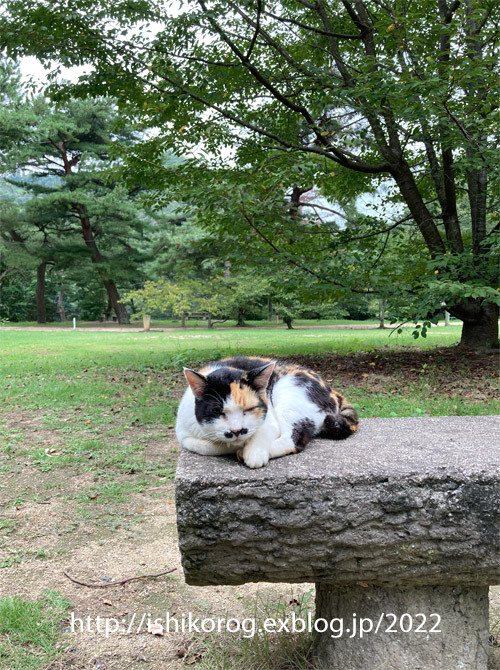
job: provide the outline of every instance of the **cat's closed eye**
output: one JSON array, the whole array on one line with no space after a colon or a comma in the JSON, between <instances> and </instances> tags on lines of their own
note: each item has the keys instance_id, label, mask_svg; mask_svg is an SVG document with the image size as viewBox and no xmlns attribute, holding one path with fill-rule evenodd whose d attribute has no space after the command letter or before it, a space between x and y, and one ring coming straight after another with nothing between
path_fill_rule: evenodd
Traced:
<instances>
[{"instance_id":1,"label":"cat's closed eye","mask_svg":"<svg viewBox=\"0 0 500 670\"><path fill-rule=\"evenodd\" d=\"M255 407L245 409L243 413L246 414L250 412L254 411L259 408L257 407L259 406L255 406Z\"/></svg>"}]
</instances>

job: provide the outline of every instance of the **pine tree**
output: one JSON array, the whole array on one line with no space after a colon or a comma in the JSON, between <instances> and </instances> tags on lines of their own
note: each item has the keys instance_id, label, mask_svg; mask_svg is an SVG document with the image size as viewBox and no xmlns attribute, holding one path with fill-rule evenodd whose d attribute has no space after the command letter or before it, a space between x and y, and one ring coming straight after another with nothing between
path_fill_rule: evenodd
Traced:
<instances>
[{"instance_id":1,"label":"pine tree","mask_svg":"<svg viewBox=\"0 0 500 670\"><path fill-rule=\"evenodd\" d=\"M42 236L40 262L37 266L38 280L37 299L39 307L39 318L43 319L43 291L44 275L48 261L68 265L68 253L72 253L72 263L88 267L89 275L96 271L106 291L108 306L105 311L114 311L119 322L128 322L128 314L120 299L117 283L124 280L127 284L136 273L141 254L137 249L146 218L139 212L133 195L112 177L117 165L112 156L111 136L125 144L135 141L132 129L119 129L115 107L110 99L101 98L73 101L53 107L43 99L36 99L31 105L29 131L24 141L10 144L4 156L4 171L17 167L13 182L24 189L29 200L25 208L26 224ZM27 244L27 240L13 228L8 232L12 242Z\"/></svg>"}]
</instances>

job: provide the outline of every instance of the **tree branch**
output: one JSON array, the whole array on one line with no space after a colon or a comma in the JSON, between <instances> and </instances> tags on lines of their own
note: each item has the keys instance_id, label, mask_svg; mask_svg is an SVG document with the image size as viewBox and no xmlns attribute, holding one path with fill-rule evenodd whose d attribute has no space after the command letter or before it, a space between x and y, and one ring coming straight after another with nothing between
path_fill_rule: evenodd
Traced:
<instances>
[{"instance_id":1,"label":"tree branch","mask_svg":"<svg viewBox=\"0 0 500 670\"><path fill-rule=\"evenodd\" d=\"M277 247L252 221L245 211L243 207L240 207L240 211L250 227L264 240L266 244L270 246L278 255L284 255L287 260L287 262L301 270L327 283L335 285L345 289L346 287L339 282L334 280L329 277L325 277L307 267L303 266ZM371 294L372 291L350 288L354 293L365 294Z\"/></svg>"},{"instance_id":2,"label":"tree branch","mask_svg":"<svg viewBox=\"0 0 500 670\"><path fill-rule=\"evenodd\" d=\"M125 578L111 582L101 583L91 583L82 581L77 579L73 577L65 571L63 573L69 580L77 584L88 587L93 588L105 588L124 584L129 582L135 580L150 578L154 578L168 574L169 574L177 569L175 568L169 570L153 574L135 576L131 577Z\"/></svg>"},{"instance_id":3,"label":"tree branch","mask_svg":"<svg viewBox=\"0 0 500 670\"><path fill-rule=\"evenodd\" d=\"M353 40L357 40L361 39L361 35L357 34L357 35L342 34L310 26L294 19L282 17L268 11L263 12L271 18L283 23L289 23L297 26L304 29L321 35L334 37L340 39Z\"/></svg>"},{"instance_id":4,"label":"tree branch","mask_svg":"<svg viewBox=\"0 0 500 670\"><path fill-rule=\"evenodd\" d=\"M262 10L262 0L257 0L257 14L255 27L254 34L252 38L247 52L245 56L245 61L249 61L251 55L253 50L256 43L257 38L260 32L260 22Z\"/></svg>"}]
</instances>

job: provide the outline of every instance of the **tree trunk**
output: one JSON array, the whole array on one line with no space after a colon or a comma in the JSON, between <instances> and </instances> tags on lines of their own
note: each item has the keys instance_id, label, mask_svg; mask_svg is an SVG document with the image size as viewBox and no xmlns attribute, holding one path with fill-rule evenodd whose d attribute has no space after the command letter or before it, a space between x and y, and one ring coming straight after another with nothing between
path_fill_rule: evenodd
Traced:
<instances>
[{"instance_id":1,"label":"tree trunk","mask_svg":"<svg viewBox=\"0 0 500 670\"><path fill-rule=\"evenodd\" d=\"M237 322L237 326L239 327L243 327L247 324L245 324L244 315L244 310L240 308L238 309Z\"/></svg>"},{"instance_id":2,"label":"tree trunk","mask_svg":"<svg viewBox=\"0 0 500 670\"><path fill-rule=\"evenodd\" d=\"M116 286L113 280L108 279L103 282L108 294L109 301L112 307L116 314L119 323L129 323L128 315L124 305L120 301L120 297Z\"/></svg>"},{"instance_id":3,"label":"tree trunk","mask_svg":"<svg viewBox=\"0 0 500 670\"><path fill-rule=\"evenodd\" d=\"M273 317L273 313L272 300L271 296L269 294L268 299L267 309L268 313L268 321L272 321Z\"/></svg>"},{"instance_id":4,"label":"tree trunk","mask_svg":"<svg viewBox=\"0 0 500 670\"><path fill-rule=\"evenodd\" d=\"M92 262L97 265L97 269L105 287L108 295L109 303L115 312L119 323L129 323L128 315L124 306L119 302L120 298L116 285L112 279L105 279L100 264L104 262L105 258L101 253L96 243L90 219L84 206L78 204L74 207L80 219L84 241L86 245L92 252ZM75 155L70 159L67 153L66 142L62 141L57 144L52 140L49 141L60 150L64 166L64 171L67 176L73 174L73 168L77 165L80 160L80 155Z\"/></svg>"},{"instance_id":5,"label":"tree trunk","mask_svg":"<svg viewBox=\"0 0 500 670\"><path fill-rule=\"evenodd\" d=\"M498 347L499 330L498 328L499 306L491 303L486 303L481 306L477 318L458 317L463 319L463 325L460 345L469 349L489 349ZM450 312L455 316L455 309Z\"/></svg>"},{"instance_id":6,"label":"tree trunk","mask_svg":"<svg viewBox=\"0 0 500 670\"><path fill-rule=\"evenodd\" d=\"M450 324L450 315L449 313L445 308L444 312L445 322L445 326L449 326Z\"/></svg>"},{"instance_id":7,"label":"tree trunk","mask_svg":"<svg viewBox=\"0 0 500 670\"><path fill-rule=\"evenodd\" d=\"M105 305L104 310L104 318L106 322L111 320L111 314L112 308L109 296L107 292L106 291L106 295L104 297L104 302L103 304Z\"/></svg>"},{"instance_id":8,"label":"tree trunk","mask_svg":"<svg viewBox=\"0 0 500 670\"><path fill-rule=\"evenodd\" d=\"M181 327L184 328L186 327L186 321L187 315L188 315L186 311L183 311L181 317Z\"/></svg>"},{"instance_id":9,"label":"tree trunk","mask_svg":"<svg viewBox=\"0 0 500 670\"><path fill-rule=\"evenodd\" d=\"M58 297L58 303L57 301L59 315L60 317L61 322L63 322L66 320L66 316L65 312L63 294L62 289L60 289Z\"/></svg>"},{"instance_id":10,"label":"tree trunk","mask_svg":"<svg viewBox=\"0 0 500 670\"><path fill-rule=\"evenodd\" d=\"M385 326L385 315L387 303L387 300L379 300L379 328L384 330Z\"/></svg>"},{"instance_id":11,"label":"tree trunk","mask_svg":"<svg viewBox=\"0 0 500 670\"><path fill-rule=\"evenodd\" d=\"M207 315L207 326L209 329L212 328L212 316L211 312L208 312Z\"/></svg>"},{"instance_id":12,"label":"tree trunk","mask_svg":"<svg viewBox=\"0 0 500 670\"><path fill-rule=\"evenodd\" d=\"M287 329L293 329L292 322L292 318L290 317L283 317L283 320L286 325L287 325Z\"/></svg>"},{"instance_id":13,"label":"tree trunk","mask_svg":"<svg viewBox=\"0 0 500 670\"><path fill-rule=\"evenodd\" d=\"M44 261L38 265L37 270L36 297L37 321L40 325L46 323L45 287L46 262Z\"/></svg>"},{"instance_id":14,"label":"tree trunk","mask_svg":"<svg viewBox=\"0 0 500 670\"><path fill-rule=\"evenodd\" d=\"M81 208L77 208L82 226L83 237L86 245L91 250L93 255L92 262L96 264L98 272L102 279L103 283L108 295L108 303L114 311L119 323L129 323L129 318L124 305L120 303L120 297L116 285L112 279L105 279L100 265L105 259L100 252L96 244L89 217L85 213ZM106 319L109 320L109 315Z\"/></svg>"}]
</instances>

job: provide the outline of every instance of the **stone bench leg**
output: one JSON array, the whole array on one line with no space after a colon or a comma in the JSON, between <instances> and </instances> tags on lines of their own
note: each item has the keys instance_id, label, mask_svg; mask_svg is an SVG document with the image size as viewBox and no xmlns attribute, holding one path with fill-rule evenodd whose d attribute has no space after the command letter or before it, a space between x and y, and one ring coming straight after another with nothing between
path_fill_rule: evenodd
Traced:
<instances>
[{"instance_id":1,"label":"stone bench leg","mask_svg":"<svg viewBox=\"0 0 500 670\"><path fill-rule=\"evenodd\" d=\"M316 626L319 631L325 625L320 619L328 621L343 619L343 635L334 640L331 629L317 635L315 642L315 668L322 670L340 669L349 670L486 670L488 651L488 588L484 586L417 586L400 589L396 588L351 586L340 587L328 584L316 584ZM436 628L442 632L429 632L438 620L432 613L440 614L441 619ZM397 616L384 617L376 634L375 629L382 615L391 613ZM340 621L334 621L332 627L338 636ZM394 622L392 629L398 632L383 632ZM356 631L354 637L353 615L355 613ZM415 631L419 624L426 633ZM400 618L405 612L413 618L411 622L408 616ZM419 612L427 617L424 624L422 616L418 617ZM364 631L361 639L360 626ZM369 630L372 621L373 629Z\"/></svg>"}]
</instances>

